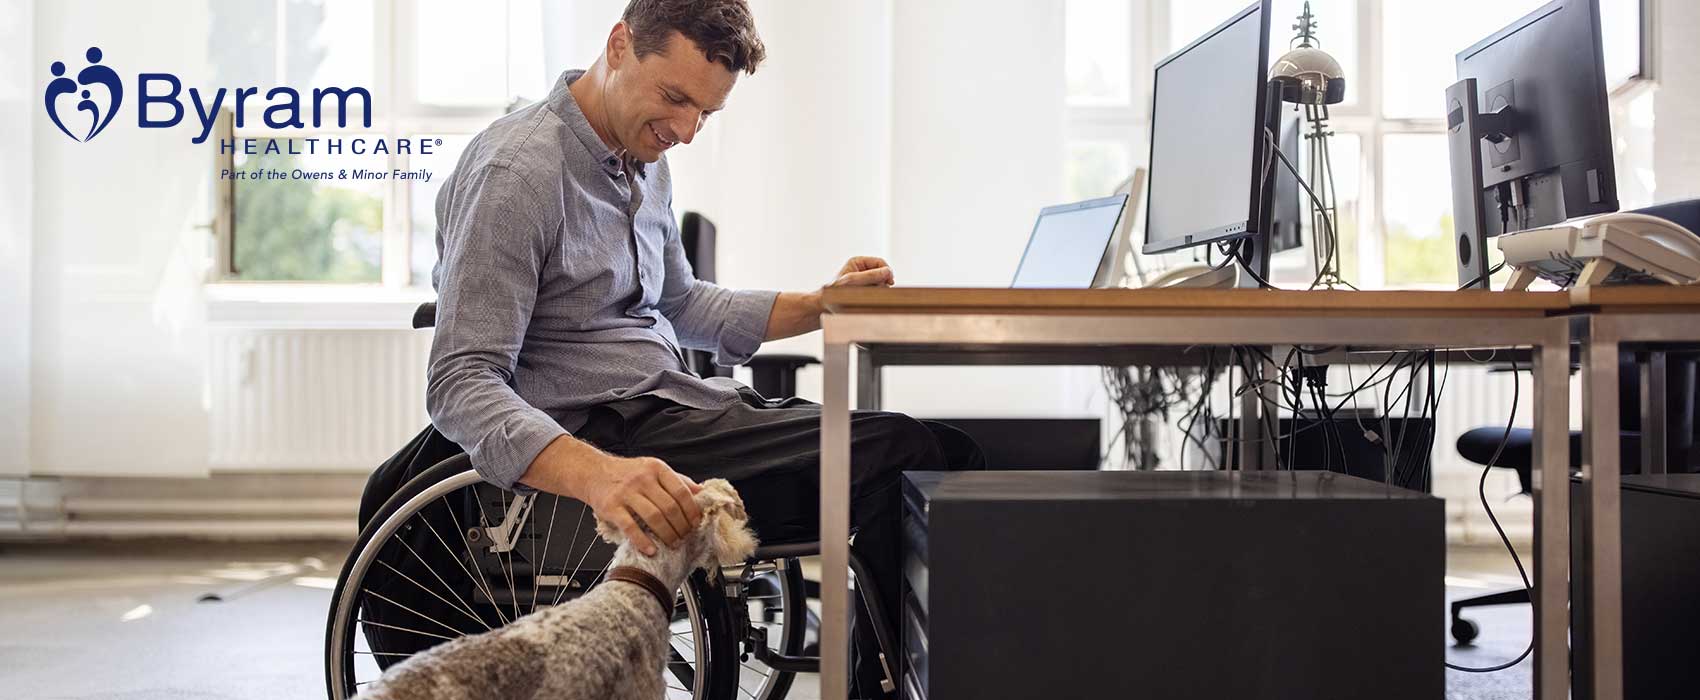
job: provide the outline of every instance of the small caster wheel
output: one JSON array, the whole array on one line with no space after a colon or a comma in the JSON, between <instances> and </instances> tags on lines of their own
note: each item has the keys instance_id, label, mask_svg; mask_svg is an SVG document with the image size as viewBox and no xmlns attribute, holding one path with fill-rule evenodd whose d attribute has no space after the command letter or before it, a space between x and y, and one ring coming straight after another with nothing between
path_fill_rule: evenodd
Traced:
<instances>
[{"instance_id":1,"label":"small caster wheel","mask_svg":"<svg viewBox=\"0 0 1700 700\"><path fill-rule=\"evenodd\" d=\"M1479 625L1470 620L1461 617L1454 619L1451 625L1451 634L1458 645L1469 645L1480 633Z\"/></svg>"}]
</instances>

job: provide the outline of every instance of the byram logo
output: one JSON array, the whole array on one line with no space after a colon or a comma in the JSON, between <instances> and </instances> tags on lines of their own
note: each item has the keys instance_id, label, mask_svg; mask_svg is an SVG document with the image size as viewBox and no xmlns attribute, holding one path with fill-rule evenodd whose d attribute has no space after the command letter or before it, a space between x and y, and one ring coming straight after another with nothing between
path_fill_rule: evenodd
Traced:
<instances>
[{"instance_id":1,"label":"byram logo","mask_svg":"<svg viewBox=\"0 0 1700 700\"><path fill-rule=\"evenodd\" d=\"M320 128L326 116L333 116L338 128L346 128L351 114L366 128L372 127L372 96L367 89L360 87L313 88L309 102L299 91L283 85L263 91L265 105L252 105L249 101L260 101L261 87L218 88L209 95L194 87L186 87L174 73L142 73L135 75L133 99L137 128L160 129L177 126L192 108L200 132L191 141L201 145L209 138L221 109L227 108L235 114L235 127L242 128L250 112L264 107L262 119L267 127L277 129ZM54 61L49 68L53 77L45 89L44 98L46 114L59 130L78 142L88 142L107 128L124 102L125 88L117 72L102 63L102 49L90 46L85 53L89 65L70 78L65 62ZM234 148L230 140L224 140L220 147Z\"/></svg>"},{"instance_id":2,"label":"byram logo","mask_svg":"<svg viewBox=\"0 0 1700 700\"><path fill-rule=\"evenodd\" d=\"M67 69L63 62L55 61L49 68L54 77L45 90L45 105L48 116L61 131L75 140L85 142L95 137L110 123L122 102L123 88L117 73L107 66L99 65L103 57L100 47L89 47L85 55L89 65L78 73L75 80L65 76ZM78 100L75 104L75 112L61 117L60 104L71 100L66 95L74 95ZM88 113L87 118L75 118L75 113ZM67 120L76 127L76 131L66 124ZM81 128L86 120L87 130ZM105 102L103 106L96 98Z\"/></svg>"}]
</instances>

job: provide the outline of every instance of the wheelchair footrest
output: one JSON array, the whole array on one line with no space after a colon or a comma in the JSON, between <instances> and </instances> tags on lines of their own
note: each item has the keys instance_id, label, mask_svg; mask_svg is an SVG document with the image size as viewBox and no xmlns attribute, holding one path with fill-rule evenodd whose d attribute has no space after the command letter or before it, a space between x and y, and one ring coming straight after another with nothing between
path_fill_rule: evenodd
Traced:
<instances>
[{"instance_id":1,"label":"wheelchair footrest","mask_svg":"<svg viewBox=\"0 0 1700 700\"><path fill-rule=\"evenodd\" d=\"M767 630L758 626L750 626L747 639L754 651L755 658L776 671L799 673L820 673L820 659L816 657L790 656L775 651L768 646Z\"/></svg>"}]
</instances>

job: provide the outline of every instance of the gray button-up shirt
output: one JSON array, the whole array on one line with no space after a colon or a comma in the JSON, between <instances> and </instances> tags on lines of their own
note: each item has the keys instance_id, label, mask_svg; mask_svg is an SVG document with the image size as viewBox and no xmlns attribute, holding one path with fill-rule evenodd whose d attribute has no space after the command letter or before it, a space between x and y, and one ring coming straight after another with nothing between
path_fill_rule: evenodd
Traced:
<instances>
[{"instance_id":1,"label":"gray button-up shirt","mask_svg":"<svg viewBox=\"0 0 1700 700\"><path fill-rule=\"evenodd\" d=\"M734 366L748 359L762 343L777 292L727 289L695 279L684 253L671 205L672 194L668 164L624 163L594 132L568 87L583 71L568 71L544 101L500 118L472 140L436 198L438 262L432 275L438 298L436 330L430 357L427 407L435 428L467 450L482 478L510 489L540 451L553 439L582 425L591 406L650 394L696 408L722 407L736 401L737 382L726 378L701 379L687 368L679 347L715 350L717 363Z\"/></svg>"}]
</instances>

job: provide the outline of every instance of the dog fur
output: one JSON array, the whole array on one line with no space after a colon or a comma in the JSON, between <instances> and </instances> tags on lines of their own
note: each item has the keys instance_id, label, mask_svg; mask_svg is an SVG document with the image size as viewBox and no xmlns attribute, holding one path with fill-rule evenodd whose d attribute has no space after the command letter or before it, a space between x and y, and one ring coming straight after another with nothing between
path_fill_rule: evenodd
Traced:
<instances>
[{"instance_id":1,"label":"dog fur","mask_svg":"<svg viewBox=\"0 0 1700 700\"><path fill-rule=\"evenodd\" d=\"M663 612L650 592L639 586L623 582L606 582L572 601L527 615L499 629L446 642L391 667L379 681L357 696L356 700L522 700L544 698L567 700L656 700L665 696L663 669L670 653L669 612ZM706 480L694 498L703 513L702 523L675 548L658 544L657 556L647 558L626 542L618 529L598 520L597 531L606 540L618 546L611 566L630 566L645 570L674 591L697 569L742 563L751 555L757 544L738 494L725 479Z\"/></svg>"}]
</instances>

